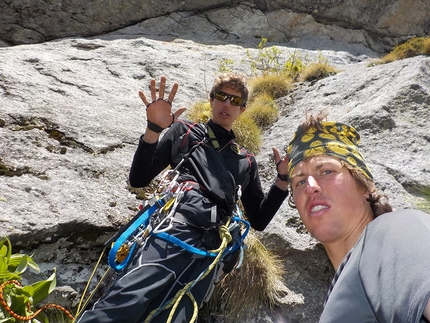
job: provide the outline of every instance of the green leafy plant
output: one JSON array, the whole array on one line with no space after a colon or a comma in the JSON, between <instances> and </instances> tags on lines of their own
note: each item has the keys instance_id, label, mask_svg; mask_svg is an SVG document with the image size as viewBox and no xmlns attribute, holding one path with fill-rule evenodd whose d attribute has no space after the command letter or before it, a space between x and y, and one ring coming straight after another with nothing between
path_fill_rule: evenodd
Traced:
<instances>
[{"instance_id":1,"label":"green leafy plant","mask_svg":"<svg viewBox=\"0 0 430 323\"><path fill-rule=\"evenodd\" d=\"M302 53L299 51L293 51L289 56L282 68L282 72L286 75L290 77L294 80L298 78L300 74L306 66L308 62L308 60L307 56L303 57Z\"/></svg>"},{"instance_id":2,"label":"green leafy plant","mask_svg":"<svg viewBox=\"0 0 430 323\"><path fill-rule=\"evenodd\" d=\"M29 267L37 272L40 272L39 267L32 257L24 254L12 254L12 246L9 239L6 237L0 240L0 315L0 323L10 323L22 321L26 321L34 323L49 323L49 316L44 311L49 308L53 308L62 311L67 315L62 315L63 321L56 320L56 323L61 322L67 322L72 320L70 313L60 306L53 304L47 304L37 310L36 305L42 301L52 292L56 285L56 277L55 268L53 273L48 279L39 281L27 286L21 286L22 275Z\"/></svg>"},{"instance_id":3,"label":"green leafy plant","mask_svg":"<svg viewBox=\"0 0 430 323\"><path fill-rule=\"evenodd\" d=\"M234 65L234 61L231 59L220 59L219 63L218 64L218 72L220 73L229 72L233 69L231 67Z\"/></svg>"},{"instance_id":4,"label":"green leafy plant","mask_svg":"<svg viewBox=\"0 0 430 323\"><path fill-rule=\"evenodd\" d=\"M262 39L258 46L258 51L256 56L253 56L249 50L246 50L246 56L250 61L251 74L255 76L261 74L266 75L264 74L278 73L282 70L280 62L280 59L282 52L278 47L274 46L268 48L264 48L267 41L266 37Z\"/></svg>"}]
</instances>

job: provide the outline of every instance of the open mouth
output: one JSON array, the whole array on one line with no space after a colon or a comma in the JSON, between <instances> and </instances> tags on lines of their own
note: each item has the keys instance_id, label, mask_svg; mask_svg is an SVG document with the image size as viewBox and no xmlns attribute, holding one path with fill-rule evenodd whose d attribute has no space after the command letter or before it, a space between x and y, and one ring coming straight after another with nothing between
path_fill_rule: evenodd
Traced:
<instances>
[{"instance_id":1,"label":"open mouth","mask_svg":"<svg viewBox=\"0 0 430 323\"><path fill-rule=\"evenodd\" d=\"M323 209L327 209L328 207L324 205L316 205L311 208L311 212L317 212Z\"/></svg>"}]
</instances>

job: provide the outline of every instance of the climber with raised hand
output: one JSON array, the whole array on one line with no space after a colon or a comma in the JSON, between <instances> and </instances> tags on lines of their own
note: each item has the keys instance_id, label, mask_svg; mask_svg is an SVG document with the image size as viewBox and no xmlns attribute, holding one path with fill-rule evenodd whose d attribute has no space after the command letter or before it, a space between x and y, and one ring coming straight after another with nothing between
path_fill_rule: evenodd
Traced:
<instances>
[{"instance_id":1,"label":"climber with raised hand","mask_svg":"<svg viewBox=\"0 0 430 323\"><path fill-rule=\"evenodd\" d=\"M166 77L161 77L157 96L155 79L150 82L150 99L142 92L138 92L147 109L147 129L140 139L131 167L129 176L130 184L135 187L145 187L161 172L169 166L179 171L178 182L188 186L175 209L173 226L166 232L193 247L209 251L219 248L221 239L218 229L232 214L240 196L246 218L255 230L264 230L288 195L287 180L288 156L282 157L277 149L273 150L278 175L266 195L262 189L256 159L252 153L237 144L232 130L233 122L245 111L248 98L248 90L245 78L241 75L233 73L222 73L216 78L210 93L210 102L213 117L206 123L198 123L178 119L186 108L180 108L172 113L172 105L178 86L175 82L166 100L165 95ZM185 286L199 277L213 263L213 258L198 256L173 243L150 235L106 295L97 302L92 309L84 312L78 323L91 322L144 322L151 319L153 313L157 312L153 322L190 322L194 312L193 306L200 307L204 301L208 301L215 281L222 270L231 271L238 257L226 257L203 279L198 281L190 290L195 304L188 298L183 298L169 319L170 310L156 311L170 300ZM167 132L161 137L161 132L167 128Z\"/></svg>"}]
</instances>

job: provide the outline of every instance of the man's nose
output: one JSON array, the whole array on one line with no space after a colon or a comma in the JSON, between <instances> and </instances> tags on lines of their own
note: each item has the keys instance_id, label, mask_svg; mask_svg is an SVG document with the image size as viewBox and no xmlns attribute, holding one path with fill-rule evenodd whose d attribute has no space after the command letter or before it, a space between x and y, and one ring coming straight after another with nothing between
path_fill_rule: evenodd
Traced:
<instances>
[{"instance_id":1,"label":"man's nose","mask_svg":"<svg viewBox=\"0 0 430 323\"><path fill-rule=\"evenodd\" d=\"M307 177L306 182L306 190L308 194L316 193L321 191L321 187L319 185L317 181L314 177L310 175L310 176Z\"/></svg>"}]
</instances>

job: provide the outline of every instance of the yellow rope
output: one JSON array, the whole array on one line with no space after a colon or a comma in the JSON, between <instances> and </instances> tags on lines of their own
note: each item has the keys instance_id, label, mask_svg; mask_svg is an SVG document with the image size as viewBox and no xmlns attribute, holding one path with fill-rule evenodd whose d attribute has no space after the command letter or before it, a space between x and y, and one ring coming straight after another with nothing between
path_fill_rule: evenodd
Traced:
<instances>
[{"instance_id":1,"label":"yellow rope","mask_svg":"<svg viewBox=\"0 0 430 323\"><path fill-rule=\"evenodd\" d=\"M189 290L199 281L205 278L214 268L221 258L224 251L232 239L231 235L228 229L228 226L230 222L230 218L226 224L219 227L219 235L222 240L221 244L219 248L215 250L211 250L210 252L218 252L218 253L214 260L201 276L194 280L190 282L180 290L176 294L173 298L162 310L166 310L172 307L168 319L165 323L170 323L177 308L184 295L188 296L193 304L193 315L189 323L194 323L197 318L198 310L198 306L196 301L192 294ZM143 323L149 323L155 314L159 311L161 307L160 307L153 310L148 316Z\"/></svg>"},{"instance_id":2,"label":"yellow rope","mask_svg":"<svg viewBox=\"0 0 430 323\"><path fill-rule=\"evenodd\" d=\"M106 246L102 252L92 272L85 288L81 296L81 298L74 318L78 318L81 313L82 309L84 309L87 305L89 301L92 297L99 286L109 272L111 268L109 266L108 268L105 272L102 278L101 278L96 286L92 292L86 300L85 305L81 308L86 293L98 267L104 254L106 250Z\"/></svg>"}]
</instances>

